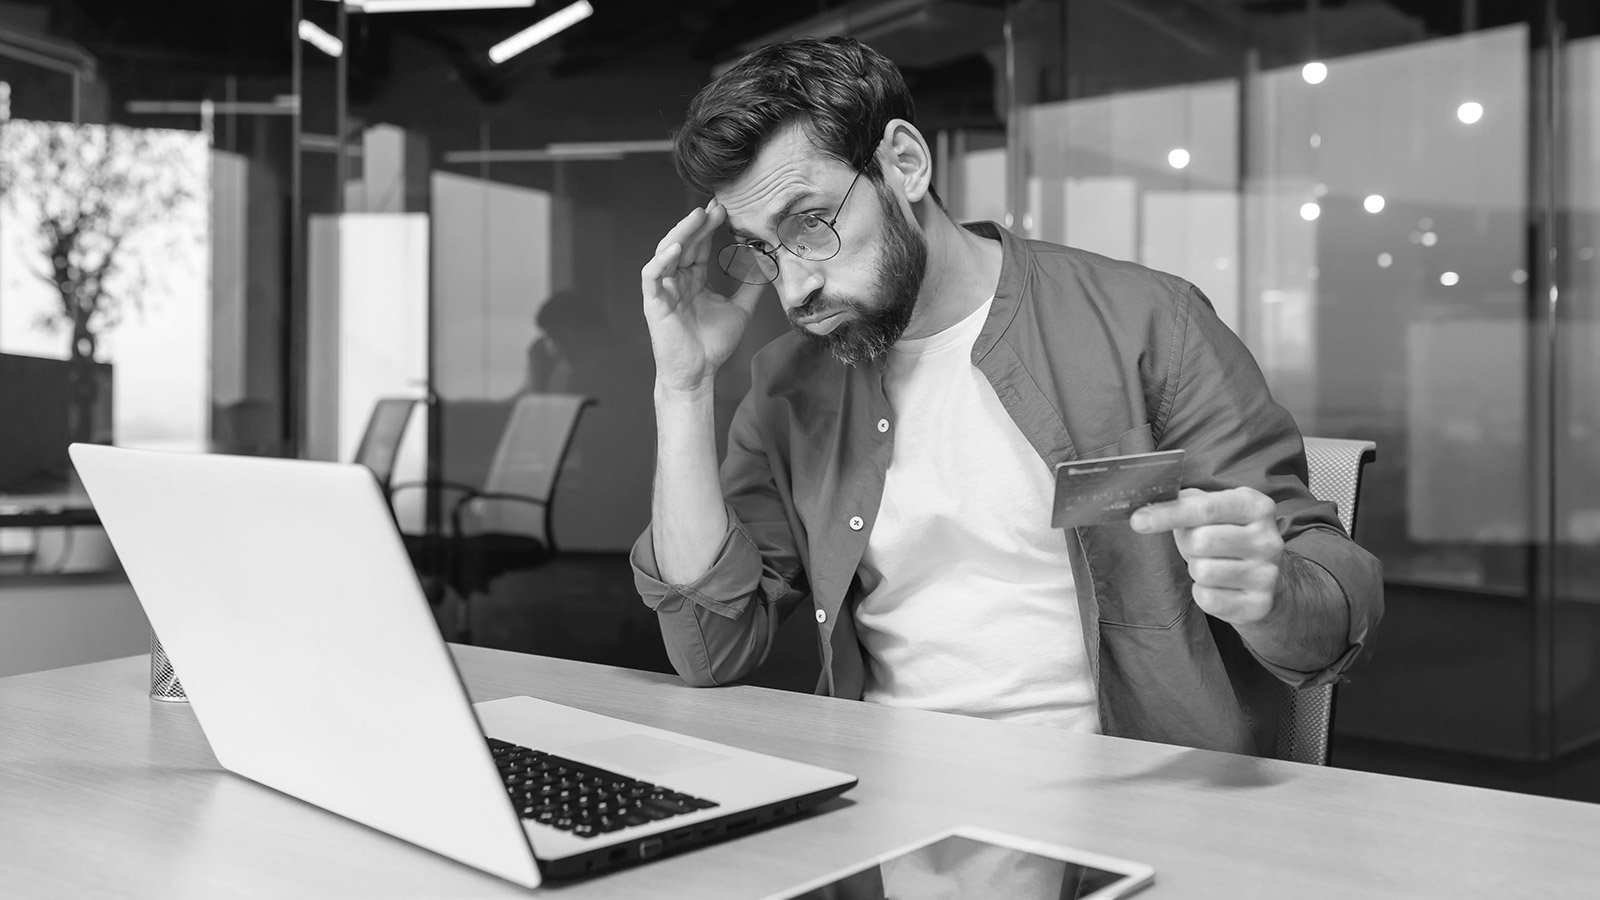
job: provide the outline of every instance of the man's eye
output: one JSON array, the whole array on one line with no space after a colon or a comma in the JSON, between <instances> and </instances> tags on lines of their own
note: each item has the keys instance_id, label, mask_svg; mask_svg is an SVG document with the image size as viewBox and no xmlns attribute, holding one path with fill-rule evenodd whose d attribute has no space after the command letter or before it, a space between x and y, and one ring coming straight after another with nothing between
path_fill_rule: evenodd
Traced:
<instances>
[{"instance_id":1,"label":"man's eye","mask_svg":"<svg viewBox=\"0 0 1600 900\"><path fill-rule=\"evenodd\" d=\"M796 217L797 229L802 234L810 233L824 227L824 223L819 216L812 214L801 214Z\"/></svg>"},{"instance_id":2,"label":"man's eye","mask_svg":"<svg viewBox=\"0 0 1600 900\"><path fill-rule=\"evenodd\" d=\"M765 253L771 252L765 242L757 240L745 241L745 245L756 252Z\"/></svg>"}]
</instances>

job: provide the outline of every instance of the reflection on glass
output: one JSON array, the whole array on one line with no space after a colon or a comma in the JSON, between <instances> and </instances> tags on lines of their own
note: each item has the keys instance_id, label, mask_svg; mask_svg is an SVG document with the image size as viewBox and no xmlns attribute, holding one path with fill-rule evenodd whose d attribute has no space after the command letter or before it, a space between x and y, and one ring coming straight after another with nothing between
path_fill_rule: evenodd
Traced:
<instances>
[{"instance_id":1,"label":"reflection on glass","mask_svg":"<svg viewBox=\"0 0 1600 900\"><path fill-rule=\"evenodd\" d=\"M56 396L46 381L64 378L62 434L53 436L61 454L69 440L202 449L207 432L209 224L207 216L209 144L202 133L14 120L0 130L0 189L5 194L0 230L0 351L62 361L27 388L40 398ZM17 448L0 444L0 458L14 454Z\"/></svg>"},{"instance_id":2,"label":"reflection on glass","mask_svg":"<svg viewBox=\"0 0 1600 900\"><path fill-rule=\"evenodd\" d=\"M1554 448L1553 547L1555 610L1552 625L1555 643L1552 665L1557 751L1592 743L1600 727L1600 452L1600 392L1594 388L1600 381L1600 262L1594 248L1600 245L1600 37L1587 37L1568 44L1561 80L1571 93L1558 100L1565 103L1564 145L1558 150L1566 162L1563 197L1557 210L1567 222L1566 245L1556 250L1565 261L1556 317L1558 336L1554 392L1557 407L1552 435Z\"/></svg>"},{"instance_id":3,"label":"reflection on glass","mask_svg":"<svg viewBox=\"0 0 1600 900\"><path fill-rule=\"evenodd\" d=\"M788 900L990 900L995 897L1010 900L1069 900L1088 896L1124 879L1122 874L954 834L933 843L847 873L824 885L794 896Z\"/></svg>"}]
</instances>

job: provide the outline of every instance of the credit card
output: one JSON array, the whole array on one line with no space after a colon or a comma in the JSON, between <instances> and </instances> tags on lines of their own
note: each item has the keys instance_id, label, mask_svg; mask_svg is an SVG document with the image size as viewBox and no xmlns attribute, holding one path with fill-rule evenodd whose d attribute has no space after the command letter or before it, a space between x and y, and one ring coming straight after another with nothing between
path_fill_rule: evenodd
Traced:
<instances>
[{"instance_id":1,"label":"credit card","mask_svg":"<svg viewBox=\"0 0 1600 900\"><path fill-rule=\"evenodd\" d=\"M1178 499L1181 483L1184 450L1174 450L1073 461L1057 465L1052 524L1056 528L1091 526L1127 520L1136 509L1149 504Z\"/></svg>"}]
</instances>

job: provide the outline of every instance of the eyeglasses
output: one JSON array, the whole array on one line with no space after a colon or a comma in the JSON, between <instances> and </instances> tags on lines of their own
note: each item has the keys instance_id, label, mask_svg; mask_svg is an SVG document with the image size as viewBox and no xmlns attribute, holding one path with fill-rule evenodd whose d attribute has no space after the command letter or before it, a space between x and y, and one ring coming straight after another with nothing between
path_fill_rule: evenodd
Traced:
<instances>
[{"instance_id":1,"label":"eyeglasses","mask_svg":"<svg viewBox=\"0 0 1600 900\"><path fill-rule=\"evenodd\" d=\"M794 213L780 220L776 230L780 245L798 258L810 261L823 261L833 258L841 250L841 241L834 227L862 172L858 171L830 222L813 213ZM776 280L779 270L775 247L769 250L762 241L726 243L719 251L719 264L728 275L746 284L767 284Z\"/></svg>"}]
</instances>

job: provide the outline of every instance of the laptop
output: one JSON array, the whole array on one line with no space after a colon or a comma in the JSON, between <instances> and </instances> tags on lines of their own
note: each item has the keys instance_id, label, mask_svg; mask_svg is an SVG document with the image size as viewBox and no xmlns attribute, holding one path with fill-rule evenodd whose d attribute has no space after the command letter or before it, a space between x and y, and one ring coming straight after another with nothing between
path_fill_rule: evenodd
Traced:
<instances>
[{"instance_id":1,"label":"laptop","mask_svg":"<svg viewBox=\"0 0 1600 900\"><path fill-rule=\"evenodd\" d=\"M361 466L319 462L144 451L74 443L69 454L219 763L233 773L519 885L584 875L672 853L803 814L857 784L850 775L523 696L473 704L443 640L375 477Z\"/></svg>"}]
</instances>

